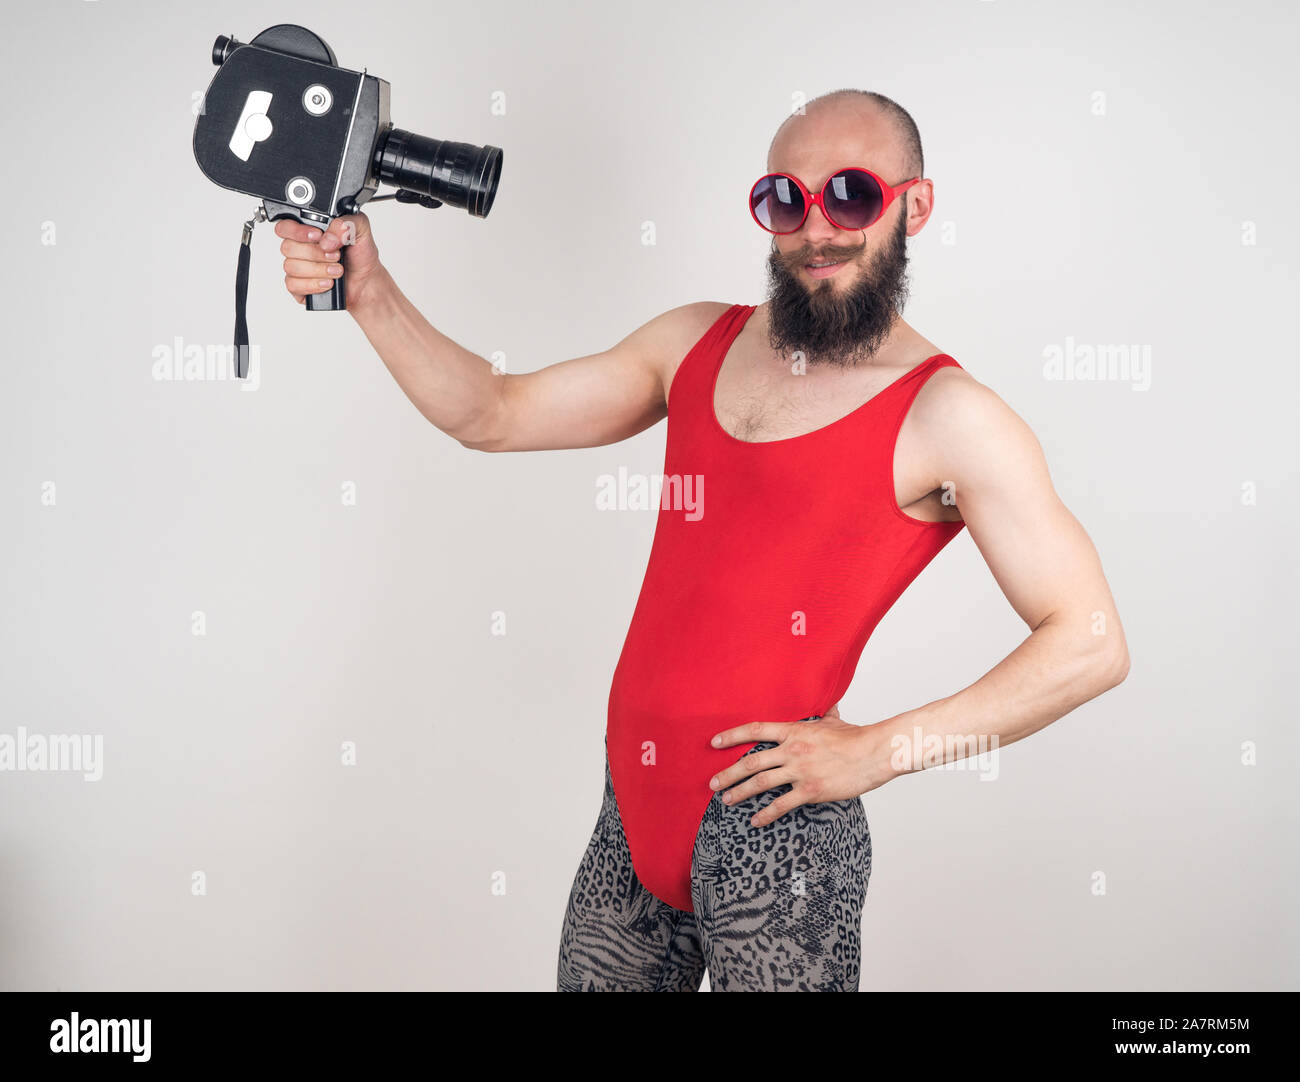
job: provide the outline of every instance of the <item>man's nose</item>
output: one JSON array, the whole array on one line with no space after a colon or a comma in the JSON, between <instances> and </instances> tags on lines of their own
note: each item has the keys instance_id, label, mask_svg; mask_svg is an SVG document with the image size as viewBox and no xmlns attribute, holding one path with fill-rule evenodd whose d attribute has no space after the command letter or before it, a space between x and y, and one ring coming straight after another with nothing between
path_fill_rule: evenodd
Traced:
<instances>
[{"instance_id":1,"label":"man's nose","mask_svg":"<svg viewBox=\"0 0 1300 1082\"><path fill-rule=\"evenodd\" d=\"M804 241L810 244L817 244L834 243L846 233L828 220L819 205L813 205L810 209L801 230Z\"/></svg>"}]
</instances>

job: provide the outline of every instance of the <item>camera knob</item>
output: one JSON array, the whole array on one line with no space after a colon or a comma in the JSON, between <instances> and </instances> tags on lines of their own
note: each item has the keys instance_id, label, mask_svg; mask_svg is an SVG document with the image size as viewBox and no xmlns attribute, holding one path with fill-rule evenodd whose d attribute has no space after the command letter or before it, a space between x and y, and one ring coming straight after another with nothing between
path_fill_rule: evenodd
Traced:
<instances>
[{"instance_id":1,"label":"camera knob","mask_svg":"<svg viewBox=\"0 0 1300 1082\"><path fill-rule=\"evenodd\" d=\"M322 116L329 112L332 106L333 98L332 94L328 88L321 84L313 84L304 91L302 99L303 107L308 114L314 116Z\"/></svg>"},{"instance_id":2,"label":"camera knob","mask_svg":"<svg viewBox=\"0 0 1300 1082\"><path fill-rule=\"evenodd\" d=\"M219 35L215 40L212 52L212 61L214 65L220 67L224 62L231 48L238 43L235 38L224 35Z\"/></svg>"},{"instance_id":3,"label":"camera knob","mask_svg":"<svg viewBox=\"0 0 1300 1082\"><path fill-rule=\"evenodd\" d=\"M306 206L311 203L315 195L315 188L311 181L302 175L290 180L286 186L286 195L290 202L298 206Z\"/></svg>"}]
</instances>

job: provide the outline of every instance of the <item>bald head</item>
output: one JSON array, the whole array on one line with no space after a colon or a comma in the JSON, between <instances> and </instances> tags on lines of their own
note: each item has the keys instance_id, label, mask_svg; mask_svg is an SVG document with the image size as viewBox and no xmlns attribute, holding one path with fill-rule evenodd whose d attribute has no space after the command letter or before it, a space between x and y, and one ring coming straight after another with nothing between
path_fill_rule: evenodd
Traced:
<instances>
[{"instance_id":1,"label":"bald head","mask_svg":"<svg viewBox=\"0 0 1300 1082\"><path fill-rule=\"evenodd\" d=\"M910 114L893 100L878 93L853 89L840 89L821 95L805 104L803 113L792 114L779 127L769 147L768 171L778 171L796 164L818 146L839 145L863 155L862 164L876 165L890 183L924 176L924 161L919 131ZM846 159L841 164L859 164L856 160Z\"/></svg>"}]
</instances>

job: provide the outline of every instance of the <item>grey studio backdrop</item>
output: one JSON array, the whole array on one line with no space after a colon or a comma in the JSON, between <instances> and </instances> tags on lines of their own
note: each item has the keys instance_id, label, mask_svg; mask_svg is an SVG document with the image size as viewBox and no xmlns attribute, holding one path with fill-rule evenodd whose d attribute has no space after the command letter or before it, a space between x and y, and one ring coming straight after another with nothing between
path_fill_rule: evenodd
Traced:
<instances>
[{"instance_id":1,"label":"grey studio backdrop","mask_svg":"<svg viewBox=\"0 0 1300 1082\"><path fill-rule=\"evenodd\" d=\"M307 314L283 292L278 240L266 224L254 234L249 319L261 366L254 390L228 380L157 379L158 357L183 345L229 346L237 237L254 201L209 184L190 155L194 103L210 80L212 39L297 21L325 36L343 64L390 80L395 124L422 134L504 147L504 174L490 218L381 203L370 209L382 258L420 309L452 339L516 372L604 350L660 311L696 300L758 303L768 242L742 205L775 128L799 98L850 85L892 95L917 117L936 194L935 217L912 242L911 322L1025 417L1043 444L1058 491L1097 544L1129 638L1133 672L1123 685L1000 755L995 782L974 771L925 771L866 795L875 858L864 918L863 990L1295 988L1296 709L1289 681L1296 609L1295 270L1294 10L1271 4L946 2L798 8L776 3L402 5L64 2L11 13L0 136L10 152L3 281L8 344L2 426L3 734L79 734L102 741L102 775L16 769L0 773L0 985L7 989L551 989L564 902L600 807L606 695L653 541L653 511L597 509L600 478L661 471L664 425L607 448L495 456L465 450L415 412L347 314ZM863 725L954 693L984 675L1028 634L963 531L877 627L840 712ZM1047 361L1091 347L1138 365L1109 379L1049 379Z\"/></svg>"}]
</instances>

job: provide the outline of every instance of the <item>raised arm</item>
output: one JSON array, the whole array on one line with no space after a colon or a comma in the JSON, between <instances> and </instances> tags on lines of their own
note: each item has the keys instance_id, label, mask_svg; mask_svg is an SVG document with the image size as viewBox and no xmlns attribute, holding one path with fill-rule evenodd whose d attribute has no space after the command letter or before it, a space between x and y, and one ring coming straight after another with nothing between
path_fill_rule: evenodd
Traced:
<instances>
[{"instance_id":1,"label":"raised arm","mask_svg":"<svg viewBox=\"0 0 1300 1082\"><path fill-rule=\"evenodd\" d=\"M711 301L682 306L653 318L606 351L557 363L529 373L496 373L488 360L466 349L436 329L403 294L379 259L365 214L336 219L324 237L297 222L279 221L275 230L284 240L286 287L297 298L329 288L330 266L341 261L347 269L348 309L402 389L425 418L469 449L496 452L590 447L622 441L652 425L666 415L666 391L679 360L725 306ZM350 227L354 231L352 244L342 245Z\"/></svg>"},{"instance_id":2,"label":"raised arm","mask_svg":"<svg viewBox=\"0 0 1300 1082\"><path fill-rule=\"evenodd\" d=\"M590 447L621 441L653 425L666 415L667 372L682 358L684 313L678 308L657 316L604 352L552 364L528 373L496 373L486 359L462 347L431 325L384 271L380 286L352 311L357 322L411 402L436 426L470 449L494 452Z\"/></svg>"}]
</instances>

